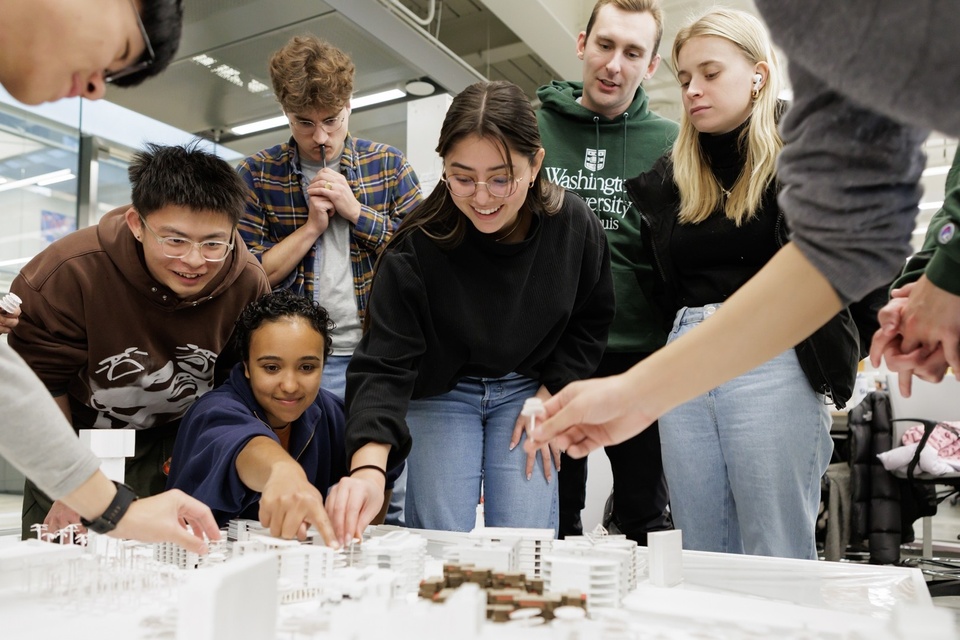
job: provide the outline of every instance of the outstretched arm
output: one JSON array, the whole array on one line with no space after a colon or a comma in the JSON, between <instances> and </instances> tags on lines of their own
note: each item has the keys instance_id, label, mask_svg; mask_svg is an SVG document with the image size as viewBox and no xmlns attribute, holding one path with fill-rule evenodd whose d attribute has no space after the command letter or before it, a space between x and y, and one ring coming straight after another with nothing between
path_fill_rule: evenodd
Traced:
<instances>
[{"instance_id":1,"label":"outstretched arm","mask_svg":"<svg viewBox=\"0 0 960 640\"><path fill-rule=\"evenodd\" d=\"M524 446L528 452L552 439L572 456L581 457L600 446L621 442L641 431L665 412L755 367L800 342L842 309L842 303L830 283L792 244L788 244L752 279L738 291L701 327L657 352L620 376L572 383L545 403L547 418Z\"/></svg>"},{"instance_id":2,"label":"outstretched arm","mask_svg":"<svg viewBox=\"0 0 960 640\"><path fill-rule=\"evenodd\" d=\"M220 533L209 508L178 490L171 490L158 495L133 502L110 535L114 537L136 539L145 542L156 542L167 541L174 542L193 552L207 553L206 539L219 540ZM99 469L82 485L62 498L63 502L87 520L93 520L102 515L110 504L118 489ZM183 524L189 524L192 530L191 534Z\"/></svg>"},{"instance_id":3,"label":"outstretched arm","mask_svg":"<svg viewBox=\"0 0 960 640\"><path fill-rule=\"evenodd\" d=\"M313 524L329 546L336 546L336 540L319 491L307 478L302 466L278 443L268 436L256 436L247 443L236 458L236 466L240 479L247 487L262 494L260 502L260 519L263 526L269 528L272 536L305 539L307 526Z\"/></svg>"}]
</instances>

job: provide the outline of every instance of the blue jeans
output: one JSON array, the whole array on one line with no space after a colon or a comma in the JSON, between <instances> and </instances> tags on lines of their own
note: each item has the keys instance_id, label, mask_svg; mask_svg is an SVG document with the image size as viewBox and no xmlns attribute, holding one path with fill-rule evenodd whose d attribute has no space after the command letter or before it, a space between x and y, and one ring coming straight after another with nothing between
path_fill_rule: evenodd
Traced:
<instances>
[{"instance_id":1,"label":"blue jeans","mask_svg":"<svg viewBox=\"0 0 960 640\"><path fill-rule=\"evenodd\" d=\"M829 433L831 417L823 396L812 389L800 366L792 348L766 363L672 410L660 418L661 445L675 525L682 530L684 549L810 559L816 559L815 526L820 498L820 482L830 460L833 445ZM680 309L667 342L671 342L696 328L706 317L712 315L720 305Z\"/></svg>"},{"instance_id":2,"label":"blue jeans","mask_svg":"<svg viewBox=\"0 0 960 640\"><path fill-rule=\"evenodd\" d=\"M346 370L352 356L337 356L331 355L325 359L321 382L321 388L329 391L343 400L345 397L345 378Z\"/></svg>"},{"instance_id":3,"label":"blue jeans","mask_svg":"<svg viewBox=\"0 0 960 640\"><path fill-rule=\"evenodd\" d=\"M534 395L540 386L538 382L515 374L500 378L463 378L452 391L441 395L412 401L407 412L407 423L414 443L408 459L405 516L407 527L456 531L469 531L474 528L476 509L483 489L485 525L494 527L549 528L556 532L558 525L558 494L555 468L549 483L544 479L542 457L538 454L531 479L527 481L525 471L526 457L521 444L511 451L509 447L512 432L525 399Z\"/></svg>"}]
</instances>

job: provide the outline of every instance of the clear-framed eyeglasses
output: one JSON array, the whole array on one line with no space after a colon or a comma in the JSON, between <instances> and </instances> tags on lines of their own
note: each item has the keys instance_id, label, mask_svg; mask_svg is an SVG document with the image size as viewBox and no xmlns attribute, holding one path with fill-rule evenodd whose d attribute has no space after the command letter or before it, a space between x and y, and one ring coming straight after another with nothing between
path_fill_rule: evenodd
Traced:
<instances>
[{"instance_id":1,"label":"clear-framed eyeglasses","mask_svg":"<svg viewBox=\"0 0 960 640\"><path fill-rule=\"evenodd\" d=\"M195 247L203 259L208 262L223 262L234 247L233 243L215 240L198 242L185 238L173 236L163 237L156 233L147 223L142 214L140 218L143 225L156 239L160 245L164 256L170 258L186 258Z\"/></svg>"},{"instance_id":2,"label":"clear-framed eyeglasses","mask_svg":"<svg viewBox=\"0 0 960 640\"><path fill-rule=\"evenodd\" d=\"M112 83L120 79L139 72L153 65L155 61L155 53L135 3L131 0L131 5L135 15L145 46L144 51L139 60L124 68L113 72L105 71L103 77L105 83Z\"/></svg>"},{"instance_id":3,"label":"clear-framed eyeglasses","mask_svg":"<svg viewBox=\"0 0 960 640\"><path fill-rule=\"evenodd\" d=\"M313 134L317 126L321 128L328 134L336 133L342 126L346 116L342 112L340 115L324 119L318 123L305 119L293 117L290 120L291 125L294 130L301 134L308 135Z\"/></svg>"},{"instance_id":4,"label":"clear-framed eyeglasses","mask_svg":"<svg viewBox=\"0 0 960 640\"><path fill-rule=\"evenodd\" d=\"M525 177L514 178L507 174L494 175L486 181L478 181L469 176L461 174L452 174L439 178L445 183L447 188L454 197L470 197L475 194L479 185L483 185L491 196L499 198L508 198L516 192L519 184Z\"/></svg>"}]
</instances>

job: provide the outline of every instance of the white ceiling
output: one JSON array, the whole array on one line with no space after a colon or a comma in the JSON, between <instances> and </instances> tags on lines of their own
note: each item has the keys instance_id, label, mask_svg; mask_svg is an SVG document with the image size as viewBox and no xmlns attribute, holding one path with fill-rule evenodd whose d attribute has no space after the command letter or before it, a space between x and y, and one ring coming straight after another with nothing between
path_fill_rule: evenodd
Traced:
<instances>
[{"instance_id":1,"label":"white ceiling","mask_svg":"<svg viewBox=\"0 0 960 640\"><path fill-rule=\"evenodd\" d=\"M231 138L229 127L280 114L269 88L256 94L247 88L252 83L270 86L266 65L268 57L294 34L315 33L351 54L357 68L355 95L361 95L423 77L453 94L479 78L504 79L518 83L533 100L538 86L558 77L577 78L580 67L575 55L575 36L584 25L595 0L437 0L433 21L425 28L414 25L385 0L187 0L184 35L176 60L166 72L133 91L110 89L107 99L183 130L216 139L245 155L272 145L287 134L281 129L239 139ZM665 30L660 52L665 60L657 74L645 84L653 110L675 120L680 117L679 90L669 65L669 49L678 27L690 17L716 3L711 0L664 0ZM356 111L350 122L354 134L406 148L406 108L402 103ZM929 144L930 165L950 165L956 142L935 135ZM192 60L201 53L237 70L241 87L216 75ZM924 180L928 200L943 200L943 174ZM432 0L395 0L417 16L426 16ZM726 0L723 4L755 12L752 0ZM921 217L921 228L934 210L928 210Z\"/></svg>"}]
</instances>

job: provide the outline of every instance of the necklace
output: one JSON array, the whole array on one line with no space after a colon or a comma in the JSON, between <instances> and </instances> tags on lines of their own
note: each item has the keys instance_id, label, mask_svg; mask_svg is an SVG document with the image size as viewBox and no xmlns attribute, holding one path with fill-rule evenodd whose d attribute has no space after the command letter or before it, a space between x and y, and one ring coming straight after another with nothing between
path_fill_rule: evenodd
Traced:
<instances>
[{"instance_id":1,"label":"necklace","mask_svg":"<svg viewBox=\"0 0 960 640\"><path fill-rule=\"evenodd\" d=\"M518 229L521 224L523 220L522 210L518 212L517 218L514 224L508 230L497 237L493 238L495 242L501 242L506 239L511 235Z\"/></svg>"}]
</instances>

